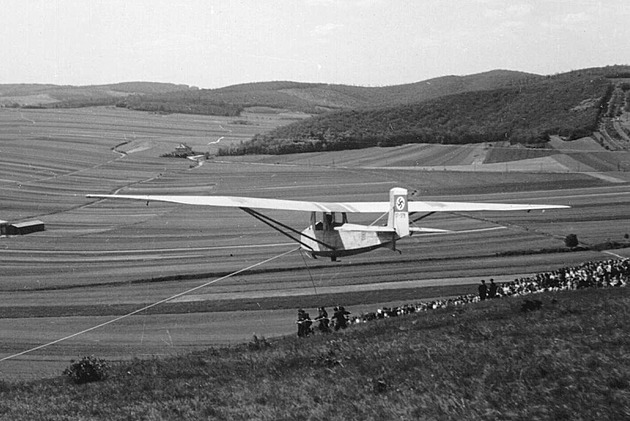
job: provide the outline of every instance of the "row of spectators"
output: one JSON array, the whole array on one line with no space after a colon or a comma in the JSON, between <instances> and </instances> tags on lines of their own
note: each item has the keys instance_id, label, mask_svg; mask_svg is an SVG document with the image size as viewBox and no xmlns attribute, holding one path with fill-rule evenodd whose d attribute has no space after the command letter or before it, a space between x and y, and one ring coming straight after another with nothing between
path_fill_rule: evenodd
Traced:
<instances>
[{"instance_id":1,"label":"row of spectators","mask_svg":"<svg viewBox=\"0 0 630 421\"><path fill-rule=\"evenodd\" d=\"M584 263L576 267L563 268L556 271L542 273L530 278L521 278L502 285L498 292L501 296L519 295L538 292L549 291L575 290L585 288L621 287L627 285L630 280L630 259L612 260Z\"/></svg>"},{"instance_id":2,"label":"row of spectators","mask_svg":"<svg viewBox=\"0 0 630 421\"><path fill-rule=\"evenodd\" d=\"M462 305L487 299L531 294L549 291L557 291L574 290L587 288L626 287L630 281L630 259L617 259L595 262L589 262L573 267L566 267L554 271L541 273L528 277L518 278L513 281L497 284L491 279L488 286L483 279L479 288L479 294L469 294L456 297L383 308L349 318L350 313L342 307L336 307L333 317L329 319L324 308L320 308L318 317L313 320L308 317L308 313L298 313L298 336L306 336L314 331L310 327L313 321L319 321L318 330L324 333L330 331L332 325L335 331L350 324L367 322L373 320L400 316L425 311ZM309 330L299 330L307 325Z\"/></svg>"},{"instance_id":3,"label":"row of spectators","mask_svg":"<svg viewBox=\"0 0 630 421\"><path fill-rule=\"evenodd\" d=\"M486 282L482 280L479 290L479 294L471 294L455 297L390 308L385 307L374 312L366 313L356 317L352 320L355 324L376 319L399 316L416 312L461 305L486 299L523 295L551 291L575 290L585 288L626 287L630 281L630 259L617 259L595 262L587 262L574 267L566 267L554 271L541 273L528 277L518 278L511 282L495 284L493 278L485 289L481 287Z\"/></svg>"}]
</instances>

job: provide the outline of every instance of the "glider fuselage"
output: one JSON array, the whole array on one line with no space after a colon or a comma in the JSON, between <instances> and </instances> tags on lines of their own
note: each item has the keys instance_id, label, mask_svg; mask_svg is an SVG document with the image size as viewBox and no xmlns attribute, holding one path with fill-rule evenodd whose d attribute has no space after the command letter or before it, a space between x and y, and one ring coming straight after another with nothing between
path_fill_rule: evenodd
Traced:
<instances>
[{"instance_id":1,"label":"glider fuselage","mask_svg":"<svg viewBox=\"0 0 630 421\"><path fill-rule=\"evenodd\" d=\"M380 247L391 247L396 237L396 233L356 232L315 230L310 227L301 232L303 233L301 240L305 245L303 248L314 257L318 256L334 258L337 257L349 256L367 252ZM315 238L326 245L314 241L310 238Z\"/></svg>"},{"instance_id":2,"label":"glider fuselage","mask_svg":"<svg viewBox=\"0 0 630 421\"><path fill-rule=\"evenodd\" d=\"M382 247L394 248L395 241L400 237L394 232L382 232L363 230L350 230L338 229L347 224L347 215L342 213L342 222L335 221L335 213L323 213L323 221L315 222L315 213L313 212L311 216L311 225L302 231L301 240L302 248L314 257L327 257L334 260L338 257L349 256L364 253ZM363 227L367 229L370 227Z\"/></svg>"}]
</instances>

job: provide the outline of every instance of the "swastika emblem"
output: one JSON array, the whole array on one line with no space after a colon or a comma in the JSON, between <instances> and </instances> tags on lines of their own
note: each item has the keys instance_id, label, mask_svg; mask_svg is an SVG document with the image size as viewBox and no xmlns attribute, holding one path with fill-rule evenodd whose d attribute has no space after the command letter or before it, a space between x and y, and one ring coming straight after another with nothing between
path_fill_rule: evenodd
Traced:
<instances>
[{"instance_id":1,"label":"swastika emblem","mask_svg":"<svg viewBox=\"0 0 630 421\"><path fill-rule=\"evenodd\" d=\"M406 201L405 197L401 196L400 196L396 198L395 204L396 210L401 211L403 211L404 210L406 205Z\"/></svg>"}]
</instances>

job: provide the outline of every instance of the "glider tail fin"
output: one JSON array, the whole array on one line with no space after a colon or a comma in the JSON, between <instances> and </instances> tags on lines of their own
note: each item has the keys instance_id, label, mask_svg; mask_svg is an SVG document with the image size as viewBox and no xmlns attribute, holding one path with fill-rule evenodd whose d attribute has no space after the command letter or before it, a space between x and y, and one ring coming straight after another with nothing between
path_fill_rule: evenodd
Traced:
<instances>
[{"instance_id":1,"label":"glider tail fin","mask_svg":"<svg viewBox=\"0 0 630 421\"><path fill-rule=\"evenodd\" d=\"M400 238L410 236L408 207L407 200L407 190L403 188L392 188L390 191L390 206L388 222L388 227L392 228Z\"/></svg>"}]
</instances>

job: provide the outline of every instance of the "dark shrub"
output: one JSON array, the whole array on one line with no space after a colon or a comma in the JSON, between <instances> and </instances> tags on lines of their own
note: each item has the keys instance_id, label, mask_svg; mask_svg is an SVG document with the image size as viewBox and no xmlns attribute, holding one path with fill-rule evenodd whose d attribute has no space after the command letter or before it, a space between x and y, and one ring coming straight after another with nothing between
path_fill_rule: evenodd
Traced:
<instances>
[{"instance_id":1,"label":"dark shrub","mask_svg":"<svg viewBox=\"0 0 630 421\"><path fill-rule=\"evenodd\" d=\"M577 247L579 245L579 241L577 235L575 234L568 234L565 238L565 243L566 247L573 248Z\"/></svg>"},{"instance_id":2,"label":"dark shrub","mask_svg":"<svg viewBox=\"0 0 630 421\"><path fill-rule=\"evenodd\" d=\"M109 363L92 355L93 356L87 356L78 361L71 360L71 365L62 373L75 383L79 384L103 380L107 378L110 367Z\"/></svg>"}]
</instances>

